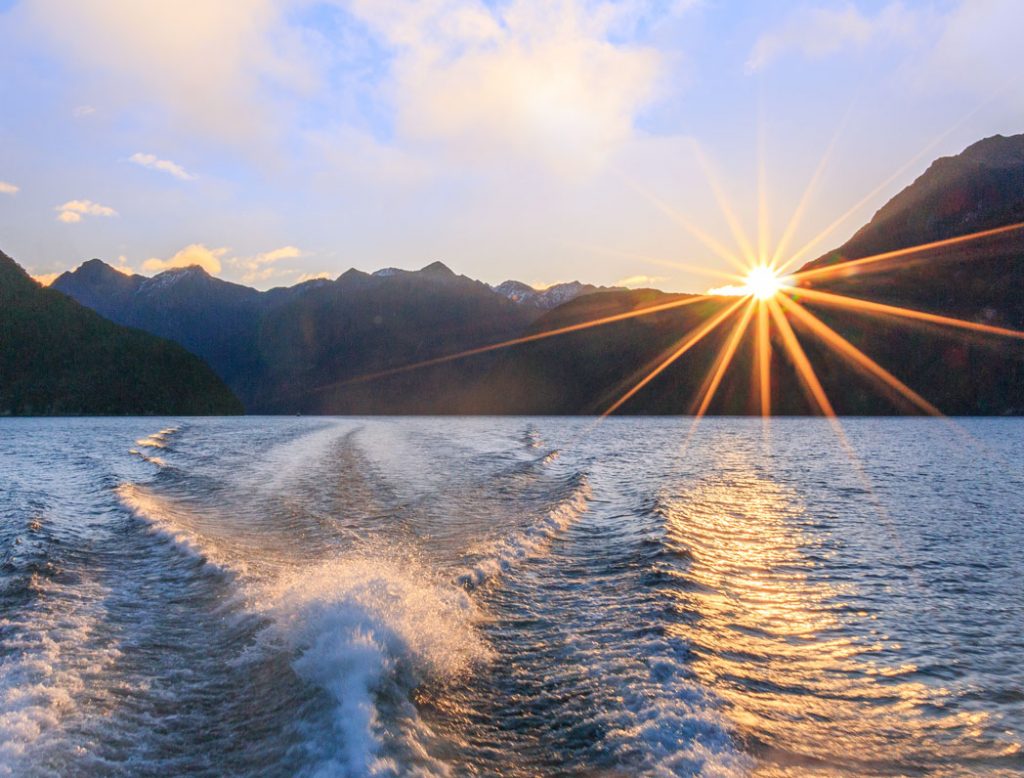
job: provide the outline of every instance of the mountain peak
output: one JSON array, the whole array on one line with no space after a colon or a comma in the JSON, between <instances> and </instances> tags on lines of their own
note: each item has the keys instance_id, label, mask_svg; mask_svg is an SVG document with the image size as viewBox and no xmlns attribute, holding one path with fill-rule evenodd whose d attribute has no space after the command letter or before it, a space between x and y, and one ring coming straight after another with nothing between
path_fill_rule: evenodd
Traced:
<instances>
[{"instance_id":1,"label":"mountain peak","mask_svg":"<svg viewBox=\"0 0 1024 778\"><path fill-rule=\"evenodd\" d=\"M121 274L114 268L102 260L97 258L93 258L83 262L74 271L70 271L70 274L85 279L96 279L111 276L111 274Z\"/></svg>"},{"instance_id":2,"label":"mountain peak","mask_svg":"<svg viewBox=\"0 0 1024 778\"><path fill-rule=\"evenodd\" d=\"M419 272L426 274L449 276L455 276L455 273L446 265L440 261L435 261L422 268Z\"/></svg>"},{"instance_id":3,"label":"mountain peak","mask_svg":"<svg viewBox=\"0 0 1024 778\"><path fill-rule=\"evenodd\" d=\"M982 164L991 167L1017 166L1024 163L1024 134L1009 136L998 134L978 141L969 146L960 154L955 157L963 160Z\"/></svg>"},{"instance_id":4,"label":"mountain peak","mask_svg":"<svg viewBox=\"0 0 1024 778\"><path fill-rule=\"evenodd\" d=\"M180 276L186 276L186 275L210 277L210 274L201 266L197 264L195 264L182 267L176 267L165 270L162 274L172 274Z\"/></svg>"},{"instance_id":5,"label":"mountain peak","mask_svg":"<svg viewBox=\"0 0 1024 778\"><path fill-rule=\"evenodd\" d=\"M1010 136L995 135L972 144L959 154L935 160L917 179L881 207L868 223L859 229L845 244L813 261L809 266L817 266L938 241L1024 221L1024 134Z\"/></svg>"},{"instance_id":6,"label":"mountain peak","mask_svg":"<svg viewBox=\"0 0 1024 778\"><path fill-rule=\"evenodd\" d=\"M538 288L519 281L509 279L491 288L497 293L516 303L543 310L549 310L584 295L605 291L617 290L620 288L596 286L575 281L557 283L546 287Z\"/></svg>"}]
</instances>

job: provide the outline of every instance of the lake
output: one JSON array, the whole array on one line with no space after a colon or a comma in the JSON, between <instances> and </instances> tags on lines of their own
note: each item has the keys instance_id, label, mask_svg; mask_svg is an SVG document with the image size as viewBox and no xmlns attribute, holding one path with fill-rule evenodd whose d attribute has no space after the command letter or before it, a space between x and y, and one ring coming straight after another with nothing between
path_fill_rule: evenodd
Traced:
<instances>
[{"instance_id":1,"label":"lake","mask_svg":"<svg viewBox=\"0 0 1024 778\"><path fill-rule=\"evenodd\" d=\"M765 775L1020 774L1024 767L1024 419L826 419L640 418L250 418L0 419L0 775Z\"/></svg>"}]
</instances>

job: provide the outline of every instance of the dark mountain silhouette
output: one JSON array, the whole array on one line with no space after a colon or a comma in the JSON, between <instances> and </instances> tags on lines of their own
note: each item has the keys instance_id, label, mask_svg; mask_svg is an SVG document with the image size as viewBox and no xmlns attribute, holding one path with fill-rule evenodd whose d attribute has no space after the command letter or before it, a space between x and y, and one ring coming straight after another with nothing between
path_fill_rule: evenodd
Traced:
<instances>
[{"instance_id":1,"label":"dark mountain silhouette","mask_svg":"<svg viewBox=\"0 0 1024 778\"><path fill-rule=\"evenodd\" d=\"M231 414L242 412L241 404L207 365L179 345L146 333L115 324L57 291L43 288L10 258L0 252L0 415L153 414Z\"/></svg>"},{"instance_id":2,"label":"dark mountain silhouette","mask_svg":"<svg viewBox=\"0 0 1024 778\"><path fill-rule=\"evenodd\" d=\"M841 263L1014 225L1024 221L1024 134L1010 137L996 136L975 143L959 155L937 160L913 183L893 198L844 245L806 265L805 270L839 265L837 272L807 279L806 285L835 293L1016 330L1024 330L1024 229L915 251L870 265L852 265L844 271ZM948 413L1024 413L1024 350L1020 341L985 335L968 335L943 327L870 316L807 302L808 308L862 346L871 356ZM880 412L879 401L860 396L852 407Z\"/></svg>"},{"instance_id":3,"label":"dark mountain silhouette","mask_svg":"<svg viewBox=\"0 0 1024 778\"><path fill-rule=\"evenodd\" d=\"M956 156L940 158L932 163L924 174L895 196L841 247L808 264L810 268L923 244L1024 221L1024 134L1008 137L997 135L975 143Z\"/></svg>"},{"instance_id":4,"label":"dark mountain silhouette","mask_svg":"<svg viewBox=\"0 0 1024 778\"><path fill-rule=\"evenodd\" d=\"M140 329L174 341L205 360L243 400L251 394L263 366L257 343L260 323L266 311L318 286L323 281L311 281L289 288L262 292L213 277L198 266L169 270L150 278L139 275L126 275L93 258L74 271L62 274L51 286L115 322Z\"/></svg>"},{"instance_id":5,"label":"dark mountain silhouette","mask_svg":"<svg viewBox=\"0 0 1024 778\"><path fill-rule=\"evenodd\" d=\"M170 270L153 277L125 276L99 260L90 260L72 272L62 274L52 286L115 321L174 340L205 359L244 401L249 411L288 412L296 408L297 396L314 387L342 381L360 374L516 336L539 313L534 308L518 306L481 283L456 274L439 261L417 271L389 270L371 275L352 269L333 281L319 280L263 292L214 278L198 267Z\"/></svg>"},{"instance_id":6,"label":"dark mountain silhouette","mask_svg":"<svg viewBox=\"0 0 1024 778\"><path fill-rule=\"evenodd\" d=\"M197 269L167 272L150 279L126 279L111 269L88 264L58 280L56 287L113 318L177 340L209 361L254 411L325 413L593 413L607 407L674 348L682 338L736 299L721 298L438 364L438 357L681 298L653 290L600 290L585 285L565 290L571 300L550 309L529 298L526 285L510 281L493 289L434 263L415 273L389 268L370 275L352 269L335 280L261 293L211 278ZM952 414L1024 413L1024 348L1019 341L829 307L802 299L807 308L943 411ZM812 269L1013 224L1024 219L1024 136L996 137L936 162L842 246L805 266ZM806 280L807 287L1015 329L1024 329L1024 229L927 250ZM685 413L692 410L728 334L725 326L687 353L620 408L620 413ZM856 371L797 325L797 333L838 413L883 414L914 411L906 402ZM708 412L738 414L755 413L753 337L745 338ZM773 338L772 407L776 413L799 414L811 411L789 356L776 334ZM431 363L411 371L389 372L421 361Z\"/></svg>"}]
</instances>

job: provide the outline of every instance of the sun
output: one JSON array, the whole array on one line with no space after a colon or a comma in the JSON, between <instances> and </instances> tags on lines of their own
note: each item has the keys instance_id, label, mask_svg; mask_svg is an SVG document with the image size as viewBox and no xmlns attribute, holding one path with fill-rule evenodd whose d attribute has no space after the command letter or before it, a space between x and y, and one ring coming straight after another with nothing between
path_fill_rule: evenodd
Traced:
<instances>
[{"instance_id":1,"label":"sun","mask_svg":"<svg viewBox=\"0 0 1024 778\"><path fill-rule=\"evenodd\" d=\"M762 265L754 268L746 276L743 288L744 293L752 296L760 300L768 300L774 297L783 287L783 282L775 270L770 267Z\"/></svg>"}]
</instances>

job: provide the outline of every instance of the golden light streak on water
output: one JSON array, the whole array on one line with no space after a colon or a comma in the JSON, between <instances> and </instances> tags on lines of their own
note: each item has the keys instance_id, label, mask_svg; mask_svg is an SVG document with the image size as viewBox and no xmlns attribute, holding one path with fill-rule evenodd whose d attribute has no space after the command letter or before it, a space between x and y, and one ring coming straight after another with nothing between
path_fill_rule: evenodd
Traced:
<instances>
[{"instance_id":1,"label":"golden light streak on water","mask_svg":"<svg viewBox=\"0 0 1024 778\"><path fill-rule=\"evenodd\" d=\"M719 693L742 741L761 758L758 776L863 774L885 765L903 764L909 771L922 754L993 755L972 736L989 717L972 712L944 713L945 688L912 680L918 669L913 663L890 664L885 658L892 646L886 633L868 628L860 639L842 634L847 623L874 620L869 612L852 612L844 602L854 592L816 577L813 556L827 553L820 540L800 529L806 513L797 494L764 476L738 451L719 452L727 478L703 479L679 494L662 493L658 508L664 517L667 544L681 560L665 570L671 581L664 589L681 621L669 626L669 633L686 640L694 658L692 667L699 680Z\"/></svg>"}]
</instances>

